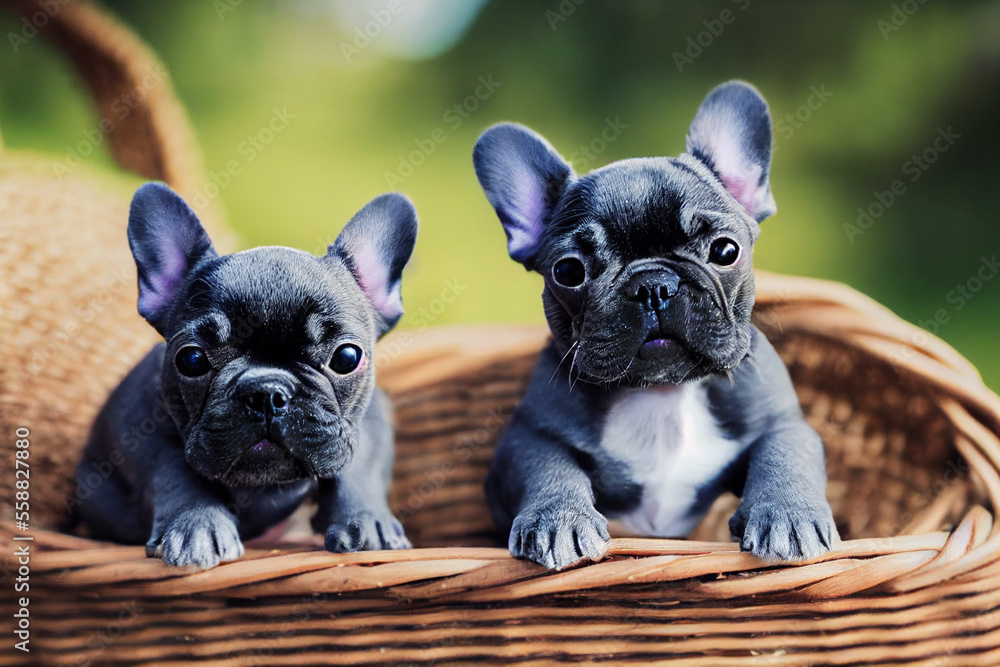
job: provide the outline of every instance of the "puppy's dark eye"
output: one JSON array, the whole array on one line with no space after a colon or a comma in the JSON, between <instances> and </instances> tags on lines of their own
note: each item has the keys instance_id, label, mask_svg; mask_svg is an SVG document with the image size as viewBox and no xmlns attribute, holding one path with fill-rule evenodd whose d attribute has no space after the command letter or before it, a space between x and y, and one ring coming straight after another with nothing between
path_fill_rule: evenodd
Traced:
<instances>
[{"instance_id":1,"label":"puppy's dark eye","mask_svg":"<svg viewBox=\"0 0 1000 667\"><path fill-rule=\"evenodd\" d=\"M721 238L714 241L710 247L709 260L713 263L722 266L728 266L733 264L738 259L740 252L739 246L733 240L726 238Z\"/></svg>"},{"instance_id":2,"label":"puppy's dark eye","mask_svg":"<svg viewBox=\"0 0 1000 667\"><path fill-rule=\"evenodd\" d=\"M363 357L363 352L359 347L353 344L343 344L336 349L330 362L330 368L336 373L342 375L348 374L355 370L360 364Z\"/></svg>"},{"instance_id":3,"label":"puppy's dark eye","mask_svg":"<svg viewBox=\"0 0 1000 667\"><path fill-rule=\"evenodd\" d=\"M582 262L577 257L566 257L556 262L551 273L556 283L564 287L573 288L578 287L583 284L586 278L586 271Z\"/></svg>"},{"instance_id":4,"label":"puppy's dark eye","mask_svg":"<svg viewBox=\"0 0 1000 667\"><path fill-rule=\"evenodd\" d=\"M211 370L211 366L205 353L202 349L196 346L185 346L179 350L175 358L175 364L179 372L183 375L189 377L197 377L205 374Z\"/></svg>"}]
</instances>

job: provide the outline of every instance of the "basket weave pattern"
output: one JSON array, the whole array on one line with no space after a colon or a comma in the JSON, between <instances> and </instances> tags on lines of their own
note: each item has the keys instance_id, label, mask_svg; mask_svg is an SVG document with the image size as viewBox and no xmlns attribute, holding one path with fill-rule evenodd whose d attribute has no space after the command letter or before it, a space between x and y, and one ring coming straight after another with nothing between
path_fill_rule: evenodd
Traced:
<instances>
[{"instance_id":1,"label":"basket weave pattern","mask_svg":"<svg viewBox=\"0 0 1000 667\"><path fill-rule=\"evenodd\" d=\"M107 391L148 347L153 333L136 315L132 287L101 296L106 285L93 278L125 265L130 287L136 280L124 237L127 194L79 173L54 186L35 161L0 157L0 214L13 222L0 242L0 346L0 427L8 434L24 423L32 427L31 655L3 646L0 665L137 664L327 664L513 661L532 663L681 659L687 664L1000 664L1000 528L993 519L1000 497L1000 399L983 386L974 368L953 350L846 287L815 281L759 273L756 321L789 365L804 411L827 445L830 500L845 543L813 563L774 567L739 552L726 528L737 499L721 497L689 540L614 539L605 560L557 573L511 558L491 526L482 486L497 437L520 397L547 332L537 327L446 328L389 337L380 348L379 378L396 405L398 436L392 504L418 549L334 555L313 544L250 545L244 558L199 574L166 567L137 549L57 533L88 424ZM101 110L159 63L135 37L90 4L68 0L42 30L76 65ZM182 108L166 83L107 138L119 165L145 177L163 179L184 195L203 181ZM89 322L35 369L30 352L45 349L73 311L94 299L107 298L99 323ZM0 480L2 574L6 591L15 568L10 477ZM37 1L4 2L26 16L43 9ZM0 454L12 461L11 440L2 439Z\"/></svg>"},{"instance_id":2,"label":"basket weave pattern","mask_svg":"<svg viewBox=\"0 0 1000 667\"><path fill-rule=\"evenodd\" d=\"M760 274L757 319L789 365L810 421L825 435L831 502L845 541L838 549L809 564L773 567L739 551L734 542L617 538L603 561L557 573L509 557L492 532L481 486L502 423L517 401L546 332L536 327L444 328L407 336L408 347L380 359L381 381L395 400L399 432L392 502L419 549L337 555L309 546L249 550L244 559L206 572L186 573L145 558L141 548L107 545L49 532L41 536L32 569L39 602L34 608L48 664L71 664L83 657L104 663L144 660L179 664L196 655L218 664L291 664L498 659L590 661L684 657L694 664L715 664L739 657L749 664L781 664L931 661L935 664L997 664L1000 652L1000 538L989 510L1000 498L1000 403L959 355L847 288L822 282ZM732 501L721 500L698 529L699 536L722 535ZM122 622L132 604L142 609Z\"/></svg>"},{"instance_id":3,"label":"basket weave pattern","mask_svg":"<svg viewBox=\"0 0 1000 667\"><path fill-rule=\"evenodd\" d=\"M19 0L0 4L40 23L46 17L42 32L79 71L99 113L93 127L109 127L99 119L115 120L104 144L131 174L105 173L86 164L68 173L54 173L54 159L35 154L0 150L0 352L0 432L11 435L20 426L33 430L34 461L49 477L52 488L32 499L31 515L33 522L52 525L66 515L65 497L72 491L70 471L79 459L79 444L108 392L157 339L155 332L136 315L136 270L125 236L129 197L140 182L135 175L167 181L183 193L193 193L199 182L199 158L183 107L176 100L162 64L128 30L91 5L71 1L41 4ZM0 475L0 505L5 513L12 509L14 476ZM226 240L213 205L200 214L214 236ZM137 90L144 96L124 118L112 109L124 99L137 100ZM4 438L0 446L5 461L13 461L13 439ZM151 71L160 77L152 87L142 81Z\"/></svg>"}]
</instances>

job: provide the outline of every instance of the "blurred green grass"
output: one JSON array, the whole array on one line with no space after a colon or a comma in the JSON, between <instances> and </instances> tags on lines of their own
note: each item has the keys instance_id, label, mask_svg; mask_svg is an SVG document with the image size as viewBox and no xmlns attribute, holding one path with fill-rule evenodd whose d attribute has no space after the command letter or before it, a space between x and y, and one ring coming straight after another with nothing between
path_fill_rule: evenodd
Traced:
<instances>
[{"instance_id":1,"label":"blurred green grass","mask_svg":"<svg viewBox=\"0 0 1000 667\"><path fill-rule=\"evenodd\" d=\"M318 252L368 199L393 188L412 197L422 218L417 250L404 280L404 302L410 312L440 313L409 321L409 326L458 322L542 322L541 280L507 259L502 231L471 170L471 149L482 129L499 120L517 120L541 132L567 157L599 135L608 117L629 125L588 168L629 156L679 154L689 120L708 89L729 78L749 79L766 95L776 121L801 111L815 86L833 94L802 123L780 125L771 179L780 213L765 223L755 256L759 268L843 281L866 292L912 321L925 321L944 307L953 317L938 333L979 366L988 384L1000 389L1000 357L993 352L1000 319L1000 280L989 283L959 311L946 299L949 291L975 274L983 257L1000 251L997 204L1000 92L1000 3L927 3L886 39L878 23L891 17L893 3L802 2L713 2L584 3L552 29L545 12L558 10L559 2L490 2L455 48L437 57L410 61L380 58L377 39L348 64L339 46L351 33L299 2L241 3L220 19L212 3L187 0L166 5L120 1L107 3L164 59L199 137L208 171L219 172L234 159L242 168L219 195L242 245L283 244ZM58 159L99 121L66 64L39 38L0 58L0 125L6 146L36 150ZM939 129L950 127L962 136L913 184L902 173L904 163L930 146ZM851 241L844 229L897 178L908 188L871 227ZM679 73L674 57L727 8L736 18ZM446 137L411 175L390 187L386 177L439 127ZM266 126L276 108L294 116L273 141L249 159L240 144ZM482 75L502 84L457 126L445 113L474 92ZM2 35L19 28L15 18L0 15ZM87 167L110 166L106 154L87 157ZM426 308L457 288L458 297L444 307Z\"/></svg>"}]
</instances>

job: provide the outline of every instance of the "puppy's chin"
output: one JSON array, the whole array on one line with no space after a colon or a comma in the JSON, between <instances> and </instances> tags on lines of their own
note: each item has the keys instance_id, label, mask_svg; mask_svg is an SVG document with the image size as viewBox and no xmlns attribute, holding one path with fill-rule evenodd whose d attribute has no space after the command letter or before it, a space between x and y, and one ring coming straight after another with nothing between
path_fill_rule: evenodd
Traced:
<instances>
[{"instance_id":1,"label":"puppy's chin","mask_svg":"<svg viewBox=\"0 0 1000 667\"><path fill-rule=\"evenodd\" d=\"M320 478L332 478L346 468L353 456L356 444L356 434L352 428L333 429L324 436L317 434L291 439L264 433L262 428L255 426L232 429L227 438L215 439L198 432L189 434L185 450L187 462L203 476L231 487L257 487Z\"/></svg>"},{"instance_id":2,"label":"puppy's chin","mask_svg":"<svg viewBox=\"0 0 1000 667\"><path fill-rule=\"evenodd\" d=\"M600 358L582 353L576 358L571 375L592 382L634 387L641 387L656 384L676 384L701 378L713 372L712 365L704 358L692 353L677 339L659 339L641 343L633 354L622 354L618 356ZM587 348L584 341L580 347Z\"/></svg>"},{"instance_id":3,"label":"puppy's chin","mask_svg":"<svg viewBox=\"0 0 1000 667\"><path fill-rule=\"evenodd\" d=\"M265 439L254 445L229 467L220 473L217 469L205 469L192 461L192 465L202 474L229 487L257 487L297 481L314 477L304 462L296 458L280 445Z\"/></svg>"},{"instance_id":4,"label":"puppy's chin","mask_svg":"<svg viewBox=\"0 0 1000 667\"><path fill-rule=\"evenodd\" d=\"M639 386L655 384L677 384L699 380L708 376L726 372L735 366L746 354L746 350L730 355L725 359L716 358L693 351L682 341L672 338L656 338L642 343L630 364L626 382L631 386Z\"/></svg>"},{"instance_id":5,"label":"puppy's chin","mask_svg":"<svg viewBox=\"0 0 1000 667\"><path fill-rule=\"evenodd\" d=\"M732 336L723 341L717 340L707 347L702 340L685 340L675 335L649 336L644 337L622 336L613 341L604 337L593 345L586 335L582 337L579 345L580 351L574 356L571 351L567 358L573 357L571 375L592 382L634 387L642 387L657 384L679 384L725 373L734 368L745 358L750 346L750 326L735 329Z\"/></svg>"},{"instance_id":6,"label":"puppy's chin","mask_svg":"<svg viewBox=\"0 0 1000 667\"><path fill-rule=\"evenodd\" d=\"M699 355L693 354L683 342L673 337L656 337L642 343L629 364L628 381L629 385L644 384L678 384L686 381L699 379L711 372L707 360Z\"/></svg>"}]
</instances>

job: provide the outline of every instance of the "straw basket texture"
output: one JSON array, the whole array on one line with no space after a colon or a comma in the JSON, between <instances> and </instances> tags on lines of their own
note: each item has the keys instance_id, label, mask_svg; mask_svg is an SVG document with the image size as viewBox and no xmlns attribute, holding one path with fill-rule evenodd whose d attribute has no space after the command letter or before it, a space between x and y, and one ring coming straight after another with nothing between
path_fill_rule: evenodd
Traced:
<instances>
[{"instance_id":1,"label":"straw basket texture","mask_svg":"<svg viewBox=\"0 0 1000 667\"><path fill-rule=\"evenodd\" d=\"M29 426L34 433L35 464L63 473L73 466L79 440L112 386L154 344L155 332L136 315L136 271L125 236L129 199L142 178L165 180L183 194L192 194L200 183L199 158L183 108L178 104L163 66L131 33L92 6L70 1L49 3L7 2L0 6L14 9L57 46L74 66L95 101L98 115L87 139L64 155L45 156L21 151L0 150L0 352L0 433L12 435L17 427ZM35 520L51 525L65 514L64 496L71 490L68 476L56 474L50 494L32 499L31 514ZM86 164L88 155L106 148L131 175L96 169ZM0 499L5 512L12 507L14 476L0 477ZM217 212L211 207L198 211L216 237L220 235ZM13 439L4 437L0 450L6 462L13 461Z\"/></svg>"},{"instance_id":2,"label":"straw basket texture","mask_svg":"<svg viewBox=\"0 0 1000 667\"><path fill-rule=\"evenodd\" d=\"M537 327L479 326L395 332L382 342L377 360L380 382L394 398L399 432L391 503L418 549L334 555L312 544L251 545L242 559L199 574L166 567L138 549L61 534L56 529L87 423L105 391L149 342L128 288L114 298L115 318L105 331L82 325L77 335L93 347L67 348L74 362L54 360L25 385L10 384L19 366L0 365L3 456L12 461L13 428L31 425L33 528L14 534L8 486L3 491L4 606L18 571L13 545L30 544L31 654L13 651L10 633L0 654L0 665L159 664L273 665L460 662L619 662L677 659L694 665L907 664L1000 665L1000 528L993 520L1000 496L1000 399L983 386L974 368L952 349L848 288L825 282L759 273L755 319L789 365L805 413L827 443L830 498L844 543L821 559L793 566L771 566L739 552L725 528L736 499L721 498L690 540L615 539L604 560L557 573L511 558L490 526L482 484L497 436L520 396L547 332ZM24 243L15 228L16 256L0 243L0 306L30 333L0 339L14 351L40 343L61 325L60 309L74 308L96 282L84 270L105 270L100 259L123 263L124 201L114 192L97 199L94 187L60 185L61 208L77 193L94 213L80 213L94 244L82 243L60 211L45 216L44 183L16 212L44 235L49 224L72 236L85 258L36 290L30 277L49 274L50 249ZM79 27L99 14L70 3L62 19ZM0 180L40 178L34 172L10 168ZM110 350L95 345L101 336L113 337ZM21 191L3 190L4 207ZM127 34L116 33L119 44L133 44ZM58 291L80 289L62 302Z\"/></svg>"}]
</instances>

